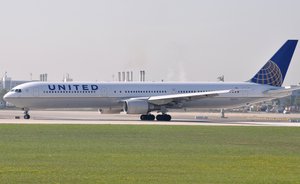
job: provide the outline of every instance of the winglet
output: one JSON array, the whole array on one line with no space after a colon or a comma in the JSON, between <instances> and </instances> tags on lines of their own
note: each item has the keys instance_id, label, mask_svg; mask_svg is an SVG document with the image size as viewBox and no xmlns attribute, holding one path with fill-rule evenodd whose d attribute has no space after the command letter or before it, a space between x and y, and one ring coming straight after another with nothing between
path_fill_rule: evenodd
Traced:
<instances>
[{"instance_id":1,"label":"winglet","mask_svg":"<svg viewBox=\"0 0 300 184\"><path fill-rule=\"evenodd\" d=\"M261 84L265 84L275 86L281 86L284 80L291 60L298 41L299 40L289 40L285 42L285 43L273 56L255 75L250 81L256 83Z\"/></svg>"}]
</instances>

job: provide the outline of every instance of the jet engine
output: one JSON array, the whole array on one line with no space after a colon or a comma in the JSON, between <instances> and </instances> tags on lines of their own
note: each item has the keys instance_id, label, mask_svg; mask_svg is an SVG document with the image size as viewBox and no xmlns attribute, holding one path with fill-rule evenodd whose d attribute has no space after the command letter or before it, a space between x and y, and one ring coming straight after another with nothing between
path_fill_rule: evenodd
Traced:
<instances>
[{"instance_id":1,"label":"jet engine","mask_svg":"<svg viewBox=\"0 0 300 184\"><path fill-rule=\"evenodd\" d=\"M124 102L123 110L128 114L147 114L151 109L152 105L151 105L145 100L135 99L131 99L133 100L128 100Z\"/></svg>"}]
</instances>

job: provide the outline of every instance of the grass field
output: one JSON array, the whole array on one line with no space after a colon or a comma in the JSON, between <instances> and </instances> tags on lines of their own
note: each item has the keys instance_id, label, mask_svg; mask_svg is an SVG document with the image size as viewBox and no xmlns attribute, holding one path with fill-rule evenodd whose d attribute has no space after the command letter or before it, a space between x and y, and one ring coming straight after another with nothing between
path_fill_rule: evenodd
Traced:
<instances>
[{"instance_id":1,"label":"grass field","mask_svg":"<svg viewBox=\"0 0 300 184\"><path fill-rule=\"evenodd\" d=\"M196 126L144 126L90 125L0 125L0 183L85 183L171 183L252 183L300 183L300 128L266 127L218 127Z\"/></svg>"}]
</instances>

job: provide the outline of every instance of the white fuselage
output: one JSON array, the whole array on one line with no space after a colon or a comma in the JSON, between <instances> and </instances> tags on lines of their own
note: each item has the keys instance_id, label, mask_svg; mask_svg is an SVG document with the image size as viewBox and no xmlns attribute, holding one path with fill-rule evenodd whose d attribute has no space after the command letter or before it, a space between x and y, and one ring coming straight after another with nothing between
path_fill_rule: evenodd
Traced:
<instances>
[{"instance_id":1,"label":"white fuselage","mask_svg":"<svg viewBox=\"0 0 300 184\"><path fill-rule=\"evenodd\" d=\"M262 85L250 82L230 83L221 82L213 83L167 83L163 82L137 83L130 82L118 83L114 82L110 83L90 82L54 83L48 82L30 82L16 87L10 92L5 95L5 100L19 107L32 109L33 108L93 108L122 110L124 100L135 98L139 98L146 99L150 97L177 94L192 93L222 90L231 90L230 93L223 94L210 98L205 98L178 103L167 108L173 109L190 108L232 108L246 105L250 103L254 103L272 99L274 97L265 95L264 91L277 89L281 88L267 85Z\"/></svg>"}]
</instances>

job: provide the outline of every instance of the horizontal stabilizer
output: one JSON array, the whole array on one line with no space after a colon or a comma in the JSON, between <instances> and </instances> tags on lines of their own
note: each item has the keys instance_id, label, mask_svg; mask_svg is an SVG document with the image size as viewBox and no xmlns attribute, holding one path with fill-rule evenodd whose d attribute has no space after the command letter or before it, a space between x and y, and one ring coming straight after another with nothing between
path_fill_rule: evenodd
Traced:
<instances>
[{"instance_id":1,"label":"horizontal stabilizer","mask_svg":"<svg viewBox=\"0 0 300 184\"><path fill-rule=\"evenodd\" d=\"M265 94L270 96L278 98L285 97L291 95L293 91L298 90L300 90L300 86L289 86L284 88L278 89L277 89L265 91Z\"/></svg>"}]
</instances>

